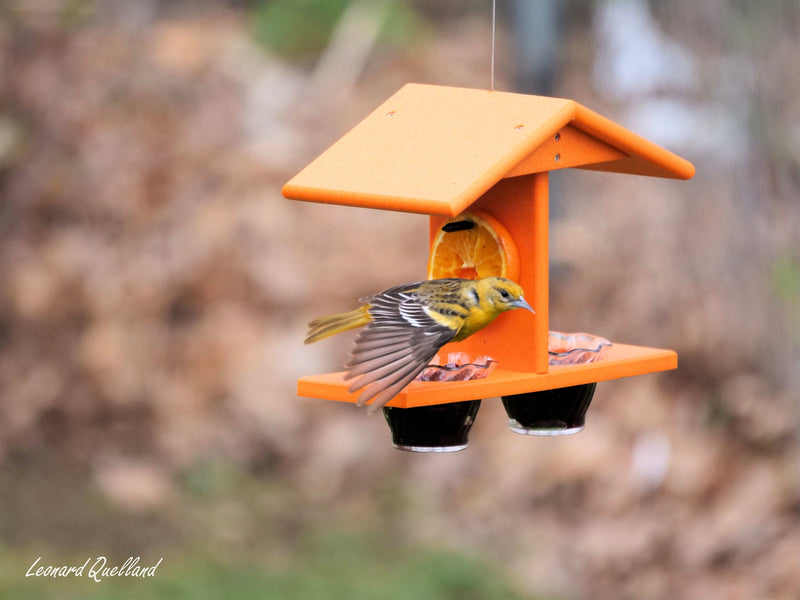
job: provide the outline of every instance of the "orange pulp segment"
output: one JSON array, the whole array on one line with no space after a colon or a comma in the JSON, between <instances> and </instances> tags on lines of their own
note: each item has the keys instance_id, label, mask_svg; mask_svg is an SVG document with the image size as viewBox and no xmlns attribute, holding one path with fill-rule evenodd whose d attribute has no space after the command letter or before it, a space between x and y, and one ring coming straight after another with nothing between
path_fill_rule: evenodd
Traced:
<instances>
[{"instance_id":1,"label":"orange pulp segment","mask_svg":"<svg viewBox=\"0 0 800 600\"><path fill-rule=\"evenodd\" d=\"M428 278L433 279L453 277L472 279L494 276L505 277L516 281L519 274L519 260L515 245L509 233L499 222L486 212L473 210L451 218L444 222L437 232L432 243L428 267Z\"/></svg>"}]
</instances>

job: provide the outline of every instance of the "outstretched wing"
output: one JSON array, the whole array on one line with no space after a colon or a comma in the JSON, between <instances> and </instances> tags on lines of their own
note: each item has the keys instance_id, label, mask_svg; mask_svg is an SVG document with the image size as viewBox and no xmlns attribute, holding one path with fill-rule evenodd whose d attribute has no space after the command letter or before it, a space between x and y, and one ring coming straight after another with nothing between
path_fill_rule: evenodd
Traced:
<instances>
[{"instance_id":1,"label":"outstretched wing","mask_svg":"<svg viewBox=\"0 0 800 600\"><path fill-rule=\"evenodd\" d=\"M357 403L362 405L374 398L368 410L371 414L394 397L424 369L442 346L453 338L458 330L439 323L429 316L428 310L415 291L420 284L411 284L391 289L367 299L371 320L356 338L350 361L347 366L349 370L346 379L357 378L350 388L352 392L363 388Z\"/></svg>"}]
</instances>

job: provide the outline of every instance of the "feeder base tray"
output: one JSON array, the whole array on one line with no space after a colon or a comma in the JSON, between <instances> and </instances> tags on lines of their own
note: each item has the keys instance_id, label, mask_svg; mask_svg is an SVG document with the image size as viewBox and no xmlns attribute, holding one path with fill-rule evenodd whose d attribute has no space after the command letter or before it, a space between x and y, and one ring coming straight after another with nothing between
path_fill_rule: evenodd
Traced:
<instances>
[{"instance_id":1,"label":"feeder base tray","mask_svg":"<svg viewBox=\"0 0 800 600\"><path fill-rule=\"evenodd\" d=\"M671 350L644 347L614 343L602 360L593 363L583 364L550 366L548 372L542 374L503 370L500 364L486 379L458 382L413 382L387 404L392 407L408 408L471 400L483 399L572 386L656 372L671 370L677 368L677 354ZM299 396L349 402L355 402L359 394L347 392L351 382L344 380L345 371L304 377L298 380L297 392Z\"/></svg>"}]
</instances>

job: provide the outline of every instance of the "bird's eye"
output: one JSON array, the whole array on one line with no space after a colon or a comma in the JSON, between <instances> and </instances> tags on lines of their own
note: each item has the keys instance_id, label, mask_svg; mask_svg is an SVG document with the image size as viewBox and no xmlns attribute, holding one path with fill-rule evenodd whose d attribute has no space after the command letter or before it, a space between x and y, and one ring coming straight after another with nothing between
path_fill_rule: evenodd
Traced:
<instances>
[{"instance_id":1,"label":"bird's eye","mask_svg":"<svg viewBox=\"0 0 800 600\"><path fill-rule=\"evenodd\" d=\"M501 290L500 292L501 296L505 299L509 298L509 292L506 290Z\"/></svg>"}]
</instances>

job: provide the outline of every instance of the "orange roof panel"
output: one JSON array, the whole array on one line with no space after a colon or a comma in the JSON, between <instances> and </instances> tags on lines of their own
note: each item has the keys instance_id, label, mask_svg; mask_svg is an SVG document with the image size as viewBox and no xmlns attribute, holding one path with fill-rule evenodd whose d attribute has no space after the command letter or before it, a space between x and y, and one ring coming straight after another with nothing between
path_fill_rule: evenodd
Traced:
<instances>
[{"instance_id":1,"label":"orange roof panel","mask_svg":"<svg viewBox=\"0 0 800 600\"><path fill-rule=\"evenodd\" d=\"M285 197L293 199L437 215L458 215L503 177L570 167L578 167L663 177L688 178L695 172L692 164L570 100L493 91L415 84L407 84L287 183L282 190Z\"/></svg>"}]
</instances>

